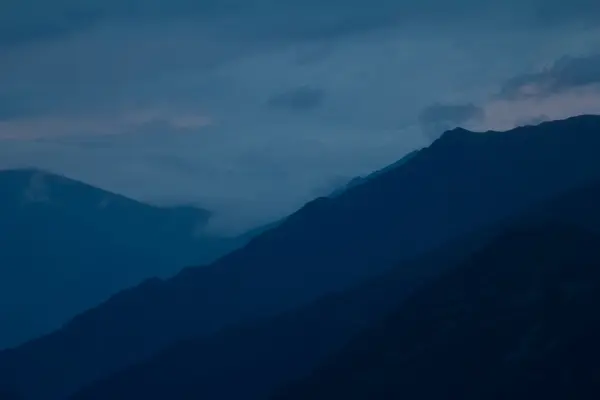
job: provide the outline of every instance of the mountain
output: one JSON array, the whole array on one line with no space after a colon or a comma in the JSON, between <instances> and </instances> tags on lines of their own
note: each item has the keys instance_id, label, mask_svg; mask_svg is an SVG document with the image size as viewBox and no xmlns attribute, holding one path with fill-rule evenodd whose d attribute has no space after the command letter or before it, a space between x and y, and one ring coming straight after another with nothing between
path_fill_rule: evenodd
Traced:
<instances>
[{"instance_id":1,"label":"mountain","mask_svg":"<svg viewBox=\"0 0 600 400\"><path fill-rule=\"evenodd\" d=\"M334 197L338 196L344 192L354 187L364 183L382 174L392 170L401 166L407 162L412 158L417 155L419 150L415 150L410 152L401 158L397 161L389 165L366 176L367 177L358 176L351 179L344 185L334 190L328 197Z\"/></svg>"},{"instance_id":2,"label":"mountain","mask_svg":"<svg viewBox=\"0 0 600 400\"><path fill-rule=\"evenodd\" d=\"M0 171L0 306L0 348L11 346L53 330L78 313L105 300L112 294L151 276L170 276L186 265L210 262L236 245L234 240L206 235L202 230L210 217L209 211L190 207L159 208L145 204L60 176L37 170L24 169Z\"/></svg>"},{"instance_id":3,"label":"mountain","mask_svg":"<svg viewBox=\"0 0 600 400\"><path fill-rule=\"evenodd\" d=\"M581 227L549 222L541 225L513 227L456 269L437 280L404 302L399 309L381 323L361 335L308 378L283 390L275 399L282 400L307 399L466 399L596 399L600 394L599 368L597 362L600 352L600 317L597 312L600 301L600 236Z\"/></svg>"},{"instance_id":4,"label":"mountain","mask_svg":"<svg viewBox=\"0 0 600 400\"><path fill-rule=\"evenodd\" d=\"M58 331L14 349L0 353L0 378L11 385L27 399L59 399L83 386L150 357L179 341L214 333L226 327L286 312L310 303L325 294L350 288L399 264L404 264L449 242L469 234L477 229L502 220L539 202L600 179L600 161L596 155L600 144L600 117L583 116L504 132L475 133L459 129L447 132L429 147L421 150L407 162L333 198L321 198L309 203L278 225L251 240L246 246L223 257L207 267L185 269L170 280L153 279L117 295L101 305L80 315ZM408 273L403 287L412 289L419 281Z\"/></svg>"},{"instance_id":5,"label":"mountain","mask_svg":"<svg viewBox=\"0 0 600 400\"><path fill-rule=\"evenodd\" d=\"M451 242L413 262L406 263L353 289L329 295L305 307L271 318L240 326L235 326L207 338L201 337L179 343L147 361L84 388L72 400L128 399L134 395L147 399L235 399L264 399L280 385L309 374L314 367L323 362L336 351L341 351L347 342L394 311L413 292L421 285L447 271L462 270L461 265L482 248L486 248L505 232L526 227L547 226L546 221L555 221L562 226L581 226L592 232L600 232L600 183L570 192L550 201L537 204L530 210ZM331 396L328 398L345 398L345 396ZM314 398L309 395L301 398Z\"/></svg>"}]
</instances>

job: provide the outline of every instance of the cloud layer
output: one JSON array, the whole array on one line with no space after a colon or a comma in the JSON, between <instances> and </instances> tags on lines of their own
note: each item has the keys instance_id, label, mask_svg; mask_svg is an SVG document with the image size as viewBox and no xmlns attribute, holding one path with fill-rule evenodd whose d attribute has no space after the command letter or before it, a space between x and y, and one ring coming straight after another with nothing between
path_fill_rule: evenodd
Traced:
<instances>
[{"instance_id":1,"label":"cloud layer","mask_svg":"<svg viewBox=\"0 0 600 400\"><path fill-rule=\"evenodd\" d=\"M198 202L217 211L216 228L242 228L287 213L312 197L328 191L333 182L338 182L387 164L436 137L441 130L460 124L480 129L502 129L520 123L597 110L598 56L600 49L600 7L596 1L523 0L491 3L472 0L441 1L371 0L202 0L7 0L0 8L0 168L31 165L54 170L137 198L163 202Z\"/></svg>"},{"instance_id":2,"label":"cloud layer","mask_svg":"<svg viewBox=\"0 0 600 400\"><path fill-rule=\"evenodd\" d=\"M85 0L56 0L52 1L32 0L5 0L0 21L0 43L12 44L45 39L77 33L104 24L119 20L135 24L142 22L158 23L175 19L191 19L203 24L220 23L222 29L235 30L278 39L285 38L320 38L359 33L376 28L427 24L455 25L466 22L481 26L497 23L509 24L524 23L530 27L547 26L555 28L560 25L573 23L590 25L596 23L600 8L594 0L574 0L567 2L556 0L533 0L493 2L483 2L479 0L456 0L452 1L424 0L417 2L405 0L249 0Z\"/></svg>"},{"instance_id":3,"label":"cloud layer","mask_svg":"<svg viewBox=\"0 0 600 400\"><path fill-rule=\"evenodd\" d=\"M509 99L544 97L562 93L571 90L600 84L600 53L588 56L580 57L564 56L550 66L540 71L519 76L512 79L504 85L500 93L501 97Z\"/></svg>"},{"instance_id":4,"label":"cloud layer","mask_svg":"<svg viewBox=\"0 0 600 400\"><path fill-rule=\"evenodd\" d=\"M563 56L547 66L543 67L536 71L518 75L506 81L495 94L480 105L476 107L478 111L473 116L467 116L466 112L459 116L465 117L459 123L478 129L503 130L518 125L534 124L549 120L566 118L574 115L589 114L600 114L600 53L584 56ZM471 110L473 105L456 106Z\"/></svg>"}]
</instances>

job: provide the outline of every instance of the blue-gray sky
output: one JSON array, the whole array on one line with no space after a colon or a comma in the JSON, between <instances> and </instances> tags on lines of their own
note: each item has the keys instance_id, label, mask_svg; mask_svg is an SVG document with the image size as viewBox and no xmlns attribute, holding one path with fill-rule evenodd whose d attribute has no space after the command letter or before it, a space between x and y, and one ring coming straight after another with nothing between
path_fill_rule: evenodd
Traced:
<instances>
[{"instance_id":1,"label":"blue-gray sky","mask_svg":"<svg viewBox=\"0 0 600 400\"><path fill-rule=\"evenodd\" d=\"M441 129L458 125L479 129L506 129L515 125L585 113L600 113L600 1L510 0L499 2L468 0L196 0L4 0L0 6L0 167L38 166L140 199L158 202L196 202L216 211L215 229L241 229L286 213L345 179L385 165L433 139Z\"/></svg>"}]
</instances>

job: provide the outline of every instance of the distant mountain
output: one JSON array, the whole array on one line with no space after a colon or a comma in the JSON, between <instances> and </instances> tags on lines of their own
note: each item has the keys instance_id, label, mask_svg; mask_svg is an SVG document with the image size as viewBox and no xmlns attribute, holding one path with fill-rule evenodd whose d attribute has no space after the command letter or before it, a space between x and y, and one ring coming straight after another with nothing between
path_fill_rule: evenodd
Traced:
<instances>
[{"instance_id":1,"label":"distant mountain","mask_svg":"<svg viewBox=\"0 0 600 400\"><path fill-rule=\"evenodd\" d=\"M79 392L72 400L127 400L135 395L145 399L238 399L265 399L279 386L310 374L315 366L324 362L362 332L396 310L409 295L425 283L445 272L457 270L462 275L465 262L472 262L472 255L498 244L497 237L506 237L506 230L535 234L540 226L581 226L593 233L600 233L600 183L571 192L550 201L538 204L528 211L450 243L412 262L402 264L389 272L351 290L329 295L307 306L285 314L241 326L232 327L207 338L201 337L175 345L149 360L93 384ZM293 398L313 399L313 393L305 393L292 387L285 393L304 393ZM321 398L351 398L351 390L339 394L329 393ZM534 245L539 238L520 235L523 240L531 240L531 248L539 251L544 249ZM553 242L554 250L568 252L574 250ZM557 262L561 260L552 253L547 254ZM525 258L529 254L522 252L514 255ZM364 398L386 399L385 395ZM349 377L346 384L351 387L353 378ZM426 398L447 398L442 396L431 396ZM549 225L546 221L558 221ZM522 264L524 274L527 267Z\"/></svg>"},{"instance_id":2,"label":"distant mountain","mask_svg":"<svg viewBox=\"0 0 600 400\"><path fill-rule=\"evenodd\" d=\"M228 326L268 317L308 304L327 293L348 289L399 264L404 264L439 247L566 191L600 180L600 161L597 156L600 145L600 117L585 116L504 132L475 133L459 129L447 132L429 147L421 150L407 162L346 191L337 197L316 199L275 227L252 239L248 245L203 268L188 268L169 280L152 280L115 296L103 304L79 316L61 329L40 339L0 354L0 378L12 384L26 399L59 399L83 386L149 357L181 340L212 334ZM403 286L410 292L421 280L407 272ZM227 382L241 386L243 382Z\"/></svg>"},{"instance_id":3,"label":"distant mountain","mask_svg":"<svg viewBox=\"0 0 600 400\"><path fill-rule=\"evenodd\" d=\"M238 244L234 240L206 235L203 230L210 216L208 211L190 207L159 208L144 204L64 177L33 169L0 171L0 327L0 348L7 347L56 329L76 314L107 299L113 293L153 276L170 276L186 265L210 262Z\"/></svg>"},{"instance_id":4,"label":"distant mountain","mask_svg":"<svg viewBox=\"0 0 600 400\"><path fill-rule=\"evenodd\" d=\"M330 399L459 399L463 400L596 399L600 397L600 387L598 359L600 355L600 316L597 311L600 304L600 235L572 225L549 222L541 225L513 227L458 268L432 283L404 302L396 312L352 342L308 378L287 388L274 398L279 400Z\"/></svg>"}]
</instances>

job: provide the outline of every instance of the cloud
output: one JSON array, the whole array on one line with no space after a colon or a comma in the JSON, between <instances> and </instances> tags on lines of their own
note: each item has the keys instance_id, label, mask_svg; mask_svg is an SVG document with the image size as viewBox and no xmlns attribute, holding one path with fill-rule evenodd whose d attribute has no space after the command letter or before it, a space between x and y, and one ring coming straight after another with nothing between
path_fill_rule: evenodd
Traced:
<instances>
[{"instance_id":1,"label":"cloud","mask_svg":"<svg viewBox=\"0 0 600 400\"><path fill-rule=\"evenodd\" d=\"M535 125L541 124L541 123L550 121L553 119L548 116L544 114L540 114L542 115L532 116L534 117L529 116L521 117L523 118L516 119L516 125L518 126Z\"/></svg>"},{"instance_id":2,"label":"cloud","mask_svg":"<svg viewBox=\"0 0 600 400\"><path fill-rule=\"evenodd\" d=\"M326 96L324 90L307 86L303 86L277 94L270 97L267 102L268 106L277 109L282 109L297 112L304 112L314 110L322 105Z\"/></svg>"},{"instance_id":3,"label":"cloud","mask_svg":"<svg viewBox=\"0 0 600 400\"><path fill-rule=\"evenodd\" d=\"M523 47L541 46L529 58L551 46L539 44L551 42L557 47L576 46L560 42L580 29L572 29L564 24L574 16L559 9L559 4L540 0L527 0L516 7L512 2L486 3L473 0L460 0L450 3L431 0L420 2L377 0L368 3L364 0L313 0L301 2L293 0L218 1L160 0L57 0L50 2L39 0L8 0L0 13L0 98L6 96L19 99L20 108L42 114L118 113L122 109L164 106L193 108L208 105L220 109L215 100L226 92L248 99L248 95L236 90L236 62L255 69L258 79L265 83L264 72L256 70L256 64L266 59L280 70L268 73L278 85L268 85L259 94L266 97L309 83L327 92L328 103L335 94L317 81L331 74L319 71L319 66L333 66L327 59L344 60L346 64L336 66L340 76L332 79L339 82L352 73L354 79L371 81L374 68L382 69L381 79L405 80L404 76L384 76L399 67L398 74L405 70L402 63L420 73L419 68L414 61L417 44L423 47L423 63L434 57L428 53L437 51L449 58L448 64L460 63L453 57L464 57L463 61L473 63L472 73L492 75L497 68L469 53L485 53L500 60L506 52L523 53ZM517 29L517 17L522 14L529 23L544 9L567 19L545 31L524 25ZM595 12L594 4L581 0L575 0L567 5L590 15ZM585 33L581 43L588 43L594 32ZM390 81L390 90L402 90L396 82ZM512 60L511 64L527 64L528 60ZM429 74L432 67L426 66L422 73ZM350 56L352 46L356 46L355 57ZM405 61L401 60L401 54L408 54ZM276 52L279 60L271 62ZM442 86L440 96L448 91ZM484 44L496 49L483 49ZM473 37L475 30L480 41ZM372 43L375 38L383 43ZM430 76L432 82L440 80Z\"/></svg>"},{"instance_id":4,"label":"cloud","mask_svg":"<svg viewBox=\"0 0 600 400\"><path fill-rule=\"evenodd\" d=\"M562 56L548 66L534 72L518 75L508 80L501 88L498 94L489 99L484 106L485 119L477 126L482 129L492 129L496 130L509 129L518 125L531 124L553 119L561 119L576 115L591 114L600 114L600 53L595 53L579 56Z\"/></svg>"},{"instance_id":5,"label":"cloud","mask_svg":"<svg viewBox=\"0 0 600 400\"><path fill-rule=\"evenodd\" d=\"M512 25L517 22L534 27L541 26L558 27L563 24L575 22L597 23L600 9L595 0L574 0L567 2L556 0L536 0L493 2L483 2L479 0L457 0L450 2L435 0L423 0L419 2L404 0L304 0L200 0L196 1L184 0L55 0L51 2L38 0L4 0L0 17L0 43L13 44L39 40L45 40L78 33L100 25L120 21L132 23L185 19L202 24L210 24L217 20L229 30L261 37L306 39L327 38L360 33L391 26L408 25L461 24L466 22L479 25L500 23Z\"/></svg>"},{"instance_id":6,"label":"cloud","mask_svg":"<svg viewBox=\"0 0 600 400\"><path fill-rule=\"evenodd\" d=\"M423 129L426 134L434 139L438 137L443 132L454 128L468 122L482 119L484 115L483 109L473 104L442 104L436 103L424 109L419 116L419 120Z\"/></svg>"},{"instance_id":7,"label":"cloud","mask_svg":"<svg viewBox=\"0 0 600 400\"><path fill-rule=\"evenodd\" d=\"M503 86L500 93L500 98L512 99L532 97L544 97L574 89L600 84L600 54L591 55L578 57L566 56L558 60L548 67L539 72L521 75L512 79Z\"/></svg>"},{"instance_id":8,"label":"cloud","mask_svg":"<svg viewBox=\"0 0 600 400\"><path fill-rule=\"evenodd\" d=\"M444 131L459 125L474 130L507 130L517 126L537 124L548 120L561 119L576 115L591 114L600 114L600 52L577 56L562 56L536 71L518 74L506 80L500 86L498 91L492 92L483 98L478 103L448 104L437 103L422 110L419 117L423 132L434 140Z\"/></svg>"},{"instance_id":9,"label":"cloud","mask_svg":"<svg viewBox=\"0 0 600 400\"><path fill-rule=\"evenodd\" d=\"M594 114L600 115L600 90L593 87L585 87L557 93L542 97L529 97L510 100L503 100L493 99L483 106L485 113L485 118L479 123L475 122L470 126L474 129L485 130L506 130L517 126L545 120L562 119L577 115Z\"/></svg>"}]
</instances>

